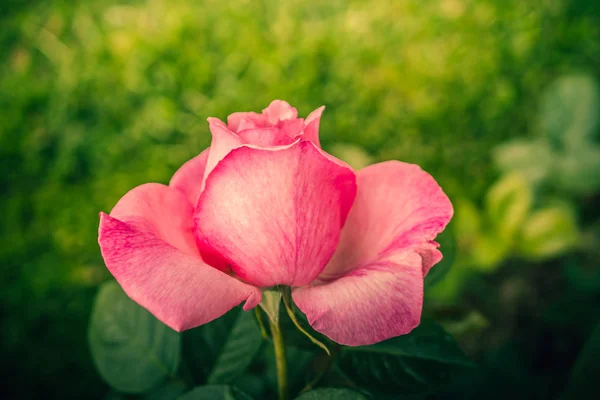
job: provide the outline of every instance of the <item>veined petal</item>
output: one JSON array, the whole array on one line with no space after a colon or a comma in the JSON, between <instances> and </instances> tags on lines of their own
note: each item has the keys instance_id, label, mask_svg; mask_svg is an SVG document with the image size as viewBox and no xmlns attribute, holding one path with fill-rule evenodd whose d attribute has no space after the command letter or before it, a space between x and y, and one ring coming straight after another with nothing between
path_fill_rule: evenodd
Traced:
<instances>
[{"instance_id":1,"label":"veined petal","mask_svg":"<svg viewBox=\"0 0 600 400\"><path fill-rule=\"evenodd\" d=\"M355 270L332 282L318 286L297 287L292 293L295 304L306 314L311 326L334 341L343 345L355 346L372 344L396 336L408 333L420 323L423 298L423 281L420 255L414 252L406 251L393 254L366 267Z\"/></svg>"},{"instance_id":2,"label":"veined petal","mask_svg":"<svg viewBox=\"0 0 600 400\"><path fill-rule=\"evenodd\" d=\"M356 194L355 175L351 170L340 166L326 159L311 142L300 141L286 147L275 149L265 149L243 146L233 151L218 164L206 181L206 187L199 199L195 214L196 236L201 252L210 251L221 254L240 278L256 286L267 287L279 284L294 285L307 285L322 271L338 244L340 232Z\"/></svg>"},{"instance_id":3,"label":"veined petal","mask_svg":"<svg viewBox=\"0 0 600 400\"><path fill-rule=\"evenodd\" d=\"M245 308L250 309L261 301L261 290L237 280L204 263L198 254L190 226L192 207L182 193L171 188L156 184L146 184L132 190L121 199L109 215L101 213L99 231L99 244L107 267L129 296L167 325L178 331L195 327L219 317L241 302L246 301Z\"/></svg>"},{"instance_id":4,"label":"veined petal","mask_svg":"<svg viewBox=\"0 0 600 400\"><path fill-rule=\"evenodd\" d=\"M347 223L344 227L338 248L323 274L324 278L329 279L344 275L347 272L378 260L387 253L401 249L412 248L419 251L432 251L430 242L445 228L453 214L452 204L434 178L416 165L395 161L389 161L372 165L357 172L358 193Z\"/></svg>"},{"instance_id":5,"label":"veined petal","mask_svg":"<svg viewBox=\"0 0 600 400\"><path fill-rule=\"evenodd\" d=\"M348 345L365 345L407 333L419 323L422 305L423 277L434 264L440 261L441 255L433 238L442 231L452 217L453 211L450 201L432 177L415 165L398 162L386 162L367 167L357 173L358 192L354 204L343 229L339 245L334 255L315 284L294 290L294 301L305 314L313 327L337 342Z\"/></svg>"}]
</instances>

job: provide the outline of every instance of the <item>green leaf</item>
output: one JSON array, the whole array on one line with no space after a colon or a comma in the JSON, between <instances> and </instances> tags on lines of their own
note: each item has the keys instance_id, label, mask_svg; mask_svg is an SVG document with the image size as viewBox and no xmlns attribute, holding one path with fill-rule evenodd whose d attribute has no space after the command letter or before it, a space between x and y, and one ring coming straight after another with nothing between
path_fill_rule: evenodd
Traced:
<instances>
[{"instance_id":1,"label":"green leaf","mask_svg":"<svg viewBox=\"0 0 600 400\"><path fill-rule=\"evenodd\" d=\"M225 385L208 385L197 387L177 399L180 400L252 400L252 398L237 388Z\"/></svg>"},{"instance_id":2,"label":"green leaf","mask_svg":"<svg viewBox=\"0 0 600 400\"><path fill-rule=\"evenodd\" d=\"M535 185L545 181L551 174L553 167L555 156L549 142L543 139L533 140L517 139L497 146L493 152L493 160L499 170L506 174L517 174L521 176L529 183Z\"/></svg>"},{"instance_id":3,"label":"green leaf","mask_svg":"<svg viewBox=\"0 0 600 400\"><path fill-rule=\"evenodd\" d=\"M229 333L226 341L221 348L219 354L208 378L207 382L212 384L217 383L228 383L234 381L236 377L243 373L250 364L257 354L262 344L262 337L259 329L256 323L252 312L240 312L236 322Z\"/></svg>"},{"instance_id":4,"label":"green leaf","mask_svg":"<svg viewBox=\"0 0 600 400\"><path fill-rule=\"evenodd\" d=\"M509 254L512 248L510 243L505 239L501 237L495 236L495 233L487 232L482 232L474 241L470 256L469 266L481 272L492 272L496 270L506 258Z\"/></svg>"},{"instance_id":5,"label":"green leaf","mask_svg":"<svg viewBox=\"0 0 600 400\"><path fill-rule=\"evenodd\" d=\"M96 299L92 313L89 331L89 343L93 359L103 379L111 386L119 391L129 393L141 393L163 382L167 377L175 375L180 362L180 335L159 321L146 310L130 299L116 282L112 281L102 285Z\"/></svg>"},{"instance_id":6,"label":"green leaf","mask_svg":"<svg viewBox=\"0 0 600 400\"><path fill-rule=\"evenodd\" d=\"M533 213L524 223L520 240L518 242L518 249L521 255L533 259L544 259L554 257L571 249L579 243L579 234L574 211L568 204L558 204L547 207Z\"/></svg>"},{"instance_id":7,"label":"green leaf","mask_svg":"<svg viewBox=\"0 0 600 400\"><path fill-rule=\"evenodd\" d=\"M600 189L600 146L590 144L574 148L570 152L557 159L556 174L554 175L556 186L561 189L576 194L581 195L592 194Z\"/></svg>"},{"instance_id":8,"label":"green leaf","mask_svg":"<svg viewBox=\"0 0 600 400\"><path fill-rule=\"evenodd\" d=\"M143 396L143 400L174 400L181 396L182 394L186 392L187 388L184 383L179 381L173 382L167 382L167 383L154 388L147 392Z\"/></svg>"},{"instance_id":9,"label":"green leaf","mask_svg":"<svg viewBox=\"0 0 600 400\"><path fill-rule=\"evenodd\" d=\"M377 393L390 393L419 394L432 393L444 388L451 384L474 366L472 362L467 358L454 340L441 326L430 320L425 319L410 334L393 338L370 346L342 348L340 367L344 373L361 387Z\"/></svg>"},{"instance_id":10,"label":"green leaf","mask_svg":"<svg viewBox=\"0 0 600 400\"><path fill-rule=\"evenodd\" d=\"M431 269L425 278L425 286L430 287L442 280L450 270L454 261L456 253L456 242L451 225L452 225L452 222L442 233L437 236L435 240L440 244L439 250L442 252L443 256L442 260Z\"/></svg>"},{"instance_id":11,"label":"green leaf","mask_svg":"<svg viewBox=\"0 0 600 400\"><path fill-rule=\"evenodd\" d=\"M305 393L296 398L296 400L367 400L367 397L360 393L353 390L342 388L322 388L314 390Z\"/></svg>"},{"instance_id":12,"label":"green leaf","mask_svg":"<svg viewBox=\"0 0 600 400\"><path fill-rule=\"evenodd\" d=\"M598 324L587 340L577 359L574 366L571 371L571 377L565 394L562 398L567 399L580 399L591 398L597 394L598 386L598 376L600 376L600 359L598 356L600 353L600 324Z\"/></svg>"},{"instance_id":13,"label":"green leaf","mask_svg":"<svg viewBox=\"0 0 600 400\"><path fill-rule=\"evenodd\" d=\"M597 130L600 112L600 95L596 81L590 74L573 74L558 78L545 92L543 96L539 116L539 125L541 134L551 139L553 143L562 145L568 148L574 146L578 147L583 143L591 142Z\"/></svg>"},{"instance_id":14,"label":"green leaf","mask_svg":"<svg viewBox=\"0 0 600 400\"><path fill-rule=\"evenodd\" d=\"M245 312L236 307L225 315L209 323L184 333L184 350L185 358L194 376L199 377L201 381L206 381L210 383L229 383L245 370L254 358L260 347L262 342L260 331L254 319L253 312Z\"/></svg>"},{"instance_id":15,"label":"green leaf","mask_svg":"<svg viewBox=\"0 0 600 400\"><path fill-rule=\"evenodd\" d=\"M516 233L527 216L530 210L533 199L533 195L530 187L524 179L518 175L514 174L505 176L491 187L486 196L486 212L498 235L506 241L511 242L516 239Z\"/></svg>"}]
</instances>

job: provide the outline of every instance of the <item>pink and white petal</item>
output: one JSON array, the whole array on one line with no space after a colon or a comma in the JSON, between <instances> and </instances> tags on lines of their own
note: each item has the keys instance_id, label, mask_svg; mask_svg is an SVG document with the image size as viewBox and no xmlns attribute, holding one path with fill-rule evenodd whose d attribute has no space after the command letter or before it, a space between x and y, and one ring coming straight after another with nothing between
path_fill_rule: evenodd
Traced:
<instances>
[{"instance_id":1,"label":"pink and white petal","mask_svg":"<svg viewBox=\"0 0 600 400\"><path fill-rule=\"evenodd\" d=\"M289 146L276 149L263 149L244 146L233 151L219 163L206 181L206 188L200 197L195 213L196 239L201 252L210 251L217 252L227 259L238 276L245 281L260 287L268 287L280 284L293 285L307 285L321 272L333 253L339 241L339 234L354 199L356 189L354 173L326 159L311 142L299 141Z\"/></svg>"},{"instance_id":2,"label":"pink and white petal","mask_svg":"<svg viewBox=\"0 0 600 400\"><path fill-rule=\"evenodd\" d=\"M243 145L244 141L235 133L230 130L223 122L216 118L208 118L209 125L212 136L211 146L211 150L208 157L204 175L204 181L207 178L217 164L232 150ZM201 188L204 189L204 183Z\"/></svg>"},{"instance_id":3,"label":"pink and white petal","mask_svg":"<svg viewBox=\"0 0 600 400\"><path fill-rule=\"evenodd\" d=\"M452 204L441 188L433 178L416 165L392 161L372 165L361 170L357 174L358 191L355 202L344 227L338 248L323 273L322 278L329 280L342 276L360 266L374 262L389 253L404 249L416 249L421 248L445 228L453 214ZM430 262L439 261L439 256L433 255Z\"/></svg>"},{"instance_id":4,"label":"pink and white petal","mask_svg":"<svg viewBox=\"0 0 600 400\"><path fill-rule=\"evenodd\" d=\"M181 166L175 173L169 182L169 186L183 193L193 207L195 206L202 187L202 183L204 176L205 169L208 159L210 148L206 149L199 155L191 159Z\"/></svg>"},{"instance_id":5,"label":"pink and white petal","mask_svg":"<svg viewBox=\"0 0 600 400\"><path fill-rule=\"evenodd\" d=\"M270 126L270 125L266 116L253 112L238 112L232 114L228 116L227 120L229 129L234 132L240 132L241 130L253 128L258 127L266 127Z\"/></svg>"},{"instance_id":6,"label":"pink and white petal","mask_svg":"<svg viewBox=\"0 0 600 400\"><path fill-rule=\"evenodd\" d=\"M294 301L301 311L305 313L311 326L316 330L339 344L353 346L369 345L386 339L408 333L420 323L423 300L423 281L420 256L415 252L403 251L358 269L332 282L317 286L309 286L294 289L292 295Z\"/></svg>"},{"instance_id":7,"label":"pink and white petal","mask_svg":"<svg viewBox=\"0 0 600 400\"><path fill-rule=\"evenodd\" d=\"M120 220L140 230L149 232L183 252L192 255L199 255L193 232L193 206L182 193L175 189L158 183L146 183L131 190L120 199L111 211L110 216Z\"/></svg>"},{"instance_id":8,"label":"pink and white petal","mask_svg":"<svg viewBox=\"0 0 600 400\"><path fill-rule=\"evenodd\" d=\"M309 114L309 116L304 120L305 125L304 130L304 139L313 142L316 146L320 147L319 133L319 129L321 116L326 106L321 106Z\"/></svg>"},{"instance_id":9,"label":"pink and white petal","mask_svg":"<svg viewBox=\"0 0 600 400\"><path fill-rule=\"evenodd\" d=\"M294 142L294 138L287 135L277 128L255 128L253 129L249 129L238 132L238 136L246 143L257 146L277 146L288 145Z\"/></svg>"},{"instance_id":10,"label":"pink and white petal","mask_svg":"<svg viewBox=\"0 0 600 400\"><path fill-rule=\"evenodd\" d=\"M177 331L183 331L206 323L219 317L241 302L246 301L244 308L249 309L257 305L261 300L262 295L259 289L241 282L205 264L199 257L186 254L143 227L124 222L102 213L99 230L99 242L106 265L127 294L135 301L148 310L164 323Z\"/></svg>"},{"instance_id":11,"label":"pink and white petal","mask_svg":"<svg viewBox=\"0 0 600 400\"><path fill-rule=\"evenodd\" d=\"M268 120L271 124L275 124L280 120L286 120L293 119L297 118L298 114L297 109L293 107L285 101L279 100L273 100L269 105L269 106L262 111L263 115L267 116Z\"/></svg>"}]
</instances>

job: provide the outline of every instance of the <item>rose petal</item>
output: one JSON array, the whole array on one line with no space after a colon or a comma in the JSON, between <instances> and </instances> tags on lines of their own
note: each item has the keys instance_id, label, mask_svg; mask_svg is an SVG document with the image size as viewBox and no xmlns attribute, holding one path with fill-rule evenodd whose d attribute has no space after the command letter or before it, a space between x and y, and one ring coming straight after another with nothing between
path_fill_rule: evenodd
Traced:
<instances>
[{"instance_id":1,"label":"rose petal","mask_svg":"<svg viewBox=\"0 0 600 400\"><path fill-rule=\"evenodd\" d=\"M315 330L324 334L337 343L350 346L368 345L409 332L419 324L421 315L423 296L423 281L421 267L421 260L418 254L404 251L387 257L364 268L358 269L330 283L319 286L297 288L293 292L293 298L298 307L307 315L309 323Z\"/></svg>"},{"instance_id":2,"label":"rose petal","mask_svg":"<svg viewBox=\"0 0 600 400\"><path fill-rule=\"evenodd\" d=\"M428 245L445 227L453 215L452 204L441 188L434 179L417 165L393 161L389 161L366 167L357 173L358 192L355 203L342 233L339 246L323 274L323 278L330 279L343 275L347 272L360 266L369 264L388 252L406 248L412 248L421 251L427 250Z\"/></svg>"},{"instance_id":3,"label":"rose petal","mask_svg":"<svg viewBox=\"0 0 600 400\"><path fill-rule=\"evenodd\" d=\"M268 287L279 284L302 285L310 283L321 271L330 258L338 243L340 231L355 196L355 176L351 170L341 167L322 156L311 142L301 141L280 149L260 149L243 146L233 151L219 163L206 181L206 188L200 197L195 213L197 243L203 253L208 250L217 252L227 259L238 276L242 279L257 286Z\"/></svg>"},{"instance_id":4,"label":"rose petal","mask_svg":"<svg viewBox=\"0 0 600 400\"><path fill-rule=\"evenodd\" d=\"M195 206L202 187L205 169L209 154L210 149L206 149L197 156L188 161L175 172L169 183L169 186L182 192L186 197L192 206Z\"/></svg>"},{"instance_id":5,"label":"rose petal","mask_svg":"<svg viewBox=\"0 0 600 400\"><path fill-rule=\"evenodd\" d=\"M298 114L297 109L293 107L288 103L284 101L280 100L275 100L270 103L268 107L263 110L262 114L266 116L271 124L275 124L280 120L286 120L293 119L297 118Z\"/></svg>"},{"instance_id":6,"label":"rose petal","mask_svg":"<svg viewBox=\"0 0 600 400\"><path fill-rule=\"evenodd\" d=\"M316 146L320 147L319 133L319 129L321 116L326 106L322 106L311 112L304 122L305 123L304 132L304 139L313 142Z\"/></svg>"},{"instance_id":7,"label":"rose petal","mask_svg":"<svg viewBox=\"0 0 600 400\"><path fill-rule=\"evenodd\" d=\"M450 201L432 177L415 165L392 161L373 165L357 172L358 190L354 204L343 229L339 245L334 255L319 278L319 285L294 290L294 299L313 327L339 343L350 345L361 345L373 343L408 332L418 324L422 305L422 288L424 274L442 257L433 238L442 231L452 217L453 211Z\"/></svg>"},{"instance_id":8,"label":"rose petal","mask_svg":"<svg viewBox=\"0 0 600 400\"><path fill-rule=\"evenodd\" d=\"M249 129L238 132L238 136L246 143L258 146L277 146L288 145L294 142L294 138L287 135L277 128L257 128L253 129Z\"/></svg>"},{"instance_id":9,"label":"rose petal","mask_svg":"<svg viewBox=\"0 0 600 400\"><path fill-rule=\"evenodd\" d=\"M192 217L192 207L182 193L165 186L156 184L146 184L132 190L123 197L111 212L111 216L100 213L99 244L107 267L130 297L157 317L161 321L177 331L188 329L208 322L219 317L241 302L246 301L245 310L257 305L261 299L261 292L257 288L243 283L205 264L197 253L189 224Z\"/></svg>"},{"instance_id":10,"label":"rose petal","mask_svg":"<svg viewBox=\"0 0 600 400\"><path fill-rule=\"evenodd\" d=\"M241 130L259 127L269 127L268 119L264 115L253 112L238 112L232 114L228 116L227 120L229 129L234 132L240 132Z\"/></svg>"},{"instance_id":11,"label":"rose petal","mask_svg":"<svg viewBox=\"0 0 600 400\"><path fill-rule=\"evenodd\" d=\"M210 151L207 162L204 175L204 181L219 162L232 150L244 144L244 141L235 133L230 130L223 122L216 118L208 118L209 126L212 136Z\"/></svg>"}]
</instances>

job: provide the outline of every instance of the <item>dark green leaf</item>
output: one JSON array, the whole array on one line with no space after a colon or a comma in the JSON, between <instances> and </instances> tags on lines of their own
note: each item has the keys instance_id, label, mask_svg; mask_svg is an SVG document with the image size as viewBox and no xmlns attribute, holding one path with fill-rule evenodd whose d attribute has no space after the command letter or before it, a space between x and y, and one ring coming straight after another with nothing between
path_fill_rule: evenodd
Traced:
<instances>
[{"instance_id":1,"label":"dark green leaf","mask_svg":"<svg viewBox=\"0 0 600 400\"><path fill-rule=\"evenodd\" d=\"M143 400L174 400L176 399L186 392L187 388L183 382L179 381L174 381L172 382L168 382L164 384L154 388L147 392L143 396Z\"/></svg>"},{"instance_id":2,"label":"dark green leaf","mask_svg":"<svg viewBox=\"0 0 600 400\"><path fill-rule=\"evenodd\" d=\"M425 284L427 287L431 287L441 280L450 270L454 261L456 252L456 240L453 233L452 227L449 225L441 234L436 237L436 241L440 244L439 250L442 252L443 256L442 260L431 269L425 278Z\"/></svg>"},{"instance_id":3,"label":"dark green leaf","mask_svg":"<svg viewBox=\"0 0 600 400\"><path fill-rule=\"evenodd\" d=\"M175 375L180 361L180 335L159 321L146 310L131 300L114 280L103 285L98 293L92 314L89 332L89 340L92 356L100 374L107 383L119 391L129 393L141 393L159 384L168 377Z\"/></svg>"},{"instance_id":4,"label":"dark green leaf","mask_svg":"<svg viewBox=\"0 0 600 400\"><path fill-rule=\"evenodd\" d=\"M251 312L244 312L239 308L235 308L223 316L209 323L184 333L184 355L193 375L201 381L207 381L211 383L227 383L232 381L236 376L247 368L259 349L262 342L260 331Z\"/></svg>"},{"instance_id":5,"label":"dark green leaf","mask_svg":"<svg viewBox=\"0 0 600 400\"><path fill-rule=\"evenodd\" d=\"M341 388L340 389L334 388L322 388L306 392L295 399L300 400L367 400L367 397L360 393L349 389Z\"/></svg>"},{"instance_id":6,"label":"dark green leaf","mask_svg":"<svg viewBox=\"0 0 600 400\"><path fill-rule=\"evenodd\" d=\"M586 342L571 372L571 378L565 394L564 399L579 399L592 398L598 391L598 376L600 376L600 323L594 330Z\"/></svg>"},{"instance_id":7,"label":"dark green leaf","mask_svg":"<svg viewBox=\"0 0 600 400\"><path fill-rule=\"evenodd\" d=\"M228 383L232 381L248 367L256 355L262 343L262 338L258 327L251 312L241 312L238 317L223 346L207 380L210 383Z\"/></svg>"},{"instance_id":8,"label":"dark green leaf","mask_svg":"<svg viewBox=\"0 0 600 400\"><path fill-rule=\"evenodd\" d=\"M253 399L237 388L225 385L208 385L206 386L196 387L196 388L180 397L178 400L251 400Z\"/></svg>"},{"instance_id":9,"label":"dark green leaf","mask_svg":"<svg viewBox=\"0 0 600 400\"><path fill-rule=\"evenodd\" d=\"M435 392L446 387L454 382L472 367L473 363L466 357L452 337L440 326L432 321L424 319L419 327L413 330L410 334L394 338L369 346L343 348L341 356L340 367L343 372L360 386L373 392L382 393L422 394Z\"/></svg>"}]
</instances>

